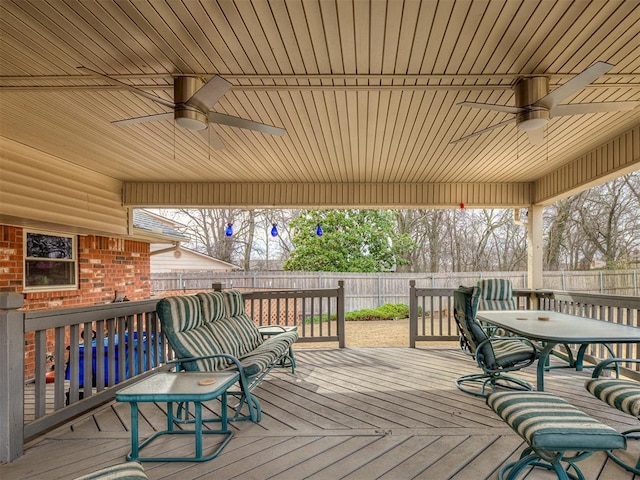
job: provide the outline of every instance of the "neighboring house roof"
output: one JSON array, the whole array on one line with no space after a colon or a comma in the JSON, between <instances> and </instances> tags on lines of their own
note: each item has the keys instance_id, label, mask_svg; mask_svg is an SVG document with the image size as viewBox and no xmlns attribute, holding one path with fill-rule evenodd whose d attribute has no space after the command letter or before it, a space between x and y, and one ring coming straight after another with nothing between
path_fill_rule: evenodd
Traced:
<instances>
[{"instance_id":1,"label":"neighboring house roof","mask_svg":"<svg viewBox=\"0 0 640 480\"><path fill-rule=\"evenodd\" d=\"M133 221L134 233L138 236L142 237L155 243L161 243L186 242L190 240L189 236L175 229L176 222L140 209L133 209Z\"/></svg>"},{"instance_id":2,"label":"neighboring house roof","mask_svg":"<svg viewBox=\"0 0 640 480\"><path fill-rule=\"evenodd\" d=\"M203 253L180 246L170 250L151 245L151 272L202 271L212 271L210 270L224 271L239 270L240 267Z\"/></svg>"}]
</instances>

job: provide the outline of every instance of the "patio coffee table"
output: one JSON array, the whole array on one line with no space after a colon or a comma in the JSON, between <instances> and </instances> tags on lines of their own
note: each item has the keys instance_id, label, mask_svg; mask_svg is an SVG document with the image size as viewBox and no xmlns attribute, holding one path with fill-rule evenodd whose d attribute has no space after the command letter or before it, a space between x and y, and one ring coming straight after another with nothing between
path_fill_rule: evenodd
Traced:
<instances>
[{"instance_id":1,"label":"patio coffee table","mask_svg":"<svg viewBox=\"0 0 640 480\"><path fill-rule=\"evenodd\" d=\"M194 462L205 461L216 458L233 436L233 432L228 429L227 406L227 390L239 380L238 372L222 372L218 373L208 372L160 372L148 377L116 392L116 401L131 403L131 451L126 460L145 461L163 461L167 462L188 461ZM162 435L195 435L195 455L191 457L140 457L140 451ZM139 444L138 411L138 404L144 402L167 402L167 429L156 433ZM178 421L173 411L174 403L191 402L195 404L195 419L190 423L194 424L194 430L174 429L174 424ZM221 417L215 421L220 423L220 430L203 430L202 403L217 398L221 399ZM203 455L203 436L208 434L226 435L224 441L211 454ZM186 423L181 421L181 426Z\"/></svg>"}]
</instances>

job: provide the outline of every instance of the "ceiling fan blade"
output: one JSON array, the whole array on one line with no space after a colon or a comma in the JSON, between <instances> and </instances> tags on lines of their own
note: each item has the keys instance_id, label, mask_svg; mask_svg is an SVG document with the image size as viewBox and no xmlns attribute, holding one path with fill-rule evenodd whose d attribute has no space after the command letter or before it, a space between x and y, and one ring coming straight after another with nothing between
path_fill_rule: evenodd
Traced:
<instances>
[{"instance_id":1,"label":"ceiling fan blade","mask_svg":"<svg viewBox=\"0 0 640 480\"><path fill-rule=\"evenodd\" d=\"M152 94L133 86L125 83L101 73L93 70L86 67L77 67L79 70L90 73L91 75L98 76L104 79L111 84L114 85L120 86L146 98L171 108L175 108L175 104L172 102L165 99Z\"/></svg>"},{"instance_id":2,"label":"ceiling fan blade","mask_svg":"<svg viewBox=\"0 0 640 480\"><path fill-rule=\"evenodd\" d=\"M640 101L622 101L618 102L583 103L577 104L567 104L557 105L552 108L550 113L552 117L570 115L580 115L584 114L606 112L631 110L639 106L640 106Z\"/></svg>"},{"instance_id":3,"label":"ceiling fan blade","mask_svg":"<svg viewBox=\"0 0 640 480\"><path fill-rule=\"evenodd\" d=\"M211 148L218 150L222 150L226 148L225 144L215 130L210 126L206 129L199 130L199 132Z\"/></svg>"},{"instance_id":4,"label":"ceiling fan blade","mask_svg":"<svg viewBox=\"0 0 640 480\"><path fill-rule=\"evenodd\" d=\"M533 145L544 145L545 141L544 127L539 128L526 131L529 141Z\"/></svg>"},{"instance_id":5,"label":"ceiling fan blade","mask_svg":"<svg viewBox=\"0 0 640 480\"><path fill-rule=\"evenodd\" d=\"M205 112L209 110L212 106L216 104L221 97L232 87L231 83L219 76L215 75L197 91L196 91L186 103L195 107Z\"/></svg>"},{"instance_id":6,"label":"ceiling fan blade","mask_svg":"<svg viewBox=\"0 0 640 480\"><path fill-rule=\"evenodd\" d=\"M156 114L126 119L113 121L111 123L119 125L123 125L149 122L165 120L171 120L175 117L173 112L167 112L169 113Z\"/></svg>"},{"instance_id":7,"label":"ceiling fan blade","mask_svg":"<svg viewBox=\"0 0 640 480\"><path fill-rule=\"evenodd\" d=\"M575 76L565 83L537 101L533 104L537 106L542 106L550 110L564 100L578 92L609 71L614 65L601 61L595 63L579 74Z\"/></svg>"},{"instance_id":8,"label":"ceiling fan blade","mask_svg":"<svg viewBox=\"0 0 640 480\"><path fill-rule=\"evenodd\" d=\"M234 116L213 112L208 112L208 118L210 123L220 124L229 126L242 128L256 131L276 135L282 135L287 131L283 128L277 127Z\"/></svg>"},{"instance_id":9,"label":"ceiling fan blade","mask_svg":"<svg viewBox=\"0 0 640 480\"><path fill-rule=\"evenodd\" d=\"M522 113L527 110L520 107L492 104L473 102L464 101L456 105L484 109L503 112L507 113L516 114Z\"/></svg>"},{"instance_id":10,"label":"ceiling fan blade","mask_svg":"<svg viewBox=\"0 0 640 480\"><path fill-rule=\"evenodd\" d=\"M473 133L457 139L450 142L450 144L454 144L480 135L484 133L498 128L508 124L517 121L513 118L488 127L477 131Z\"/></svg>"}]
</instances>

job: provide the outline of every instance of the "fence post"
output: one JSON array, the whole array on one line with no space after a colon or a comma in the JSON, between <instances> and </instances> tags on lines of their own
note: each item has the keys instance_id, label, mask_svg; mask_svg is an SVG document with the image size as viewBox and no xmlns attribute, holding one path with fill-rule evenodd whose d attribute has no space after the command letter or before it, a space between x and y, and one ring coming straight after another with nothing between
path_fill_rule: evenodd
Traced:
<instances>
[{"instance_id":1,"label":"fence post","mask_svg":"<svg viewBox=\"0 0 640 480\"><path fill-rule=\"evenodd\" d=\"M337 309L337 322L338 340L339 348L345 348L346 344L345 337L345 298L344 281L339 279L338 284Z\"/></svg>"},{"instance_id":2,"label":"fence post","mask_svg":"<svg viewBox=\"0 0 640 480\"><path fill-rule=\"evenodd\" d=\"M23 295L18 293L0 293L0 454L0 463L9 463L23 454L24 432L24 346L25 342L24 333L24 314L17 310L23 306L24 300Z\"/></svg>"},{"instance_id":3,"label":"fence post","mask_svg":"<svg viewBox=\"0 0 640 480\"><path fill-rule=\"evenodd\" d=\"M410 333L409 346L411 348L416 348L417 324L417 297L416 293L415 280L410 280L409 311L409 335Z\"/></svg>"}]
</instances>

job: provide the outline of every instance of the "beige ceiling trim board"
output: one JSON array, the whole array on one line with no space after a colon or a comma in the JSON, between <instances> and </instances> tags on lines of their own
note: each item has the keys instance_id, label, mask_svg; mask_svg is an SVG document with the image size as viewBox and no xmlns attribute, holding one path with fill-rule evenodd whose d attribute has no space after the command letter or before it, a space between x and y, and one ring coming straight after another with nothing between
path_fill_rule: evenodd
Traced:
<instances>
[{"instance_id":1,"label":"beige ceiling trim board","mask_svg":"<svg viewBox=\"0 0 640 480\"><path fill-rule=\"evenodd\" d=\"M411 208L458 207L462 202L468 207L508 207L529 205L533 185L528 183L458 184L424 184L336 183L332 184L260 183L249 184L201 183L143 183L132 182L124 184L124 205L131 207L147 207L170 208L200 207L221 208L225 207L246 208L335 208Z\"/></svg>"},{"instance_id":2,"label":"beige ceiling trim board","mask_svg":"<svg viewBox=\"0 0 640 480\"><path fill-rule=\"evenodd\" d=\"M640 125L615 138L601 146L560 167L537 181L536 186L535 203L546 205L576 193L590 187L630 172L640 170Z\"/></svg>"}]
</instances>

